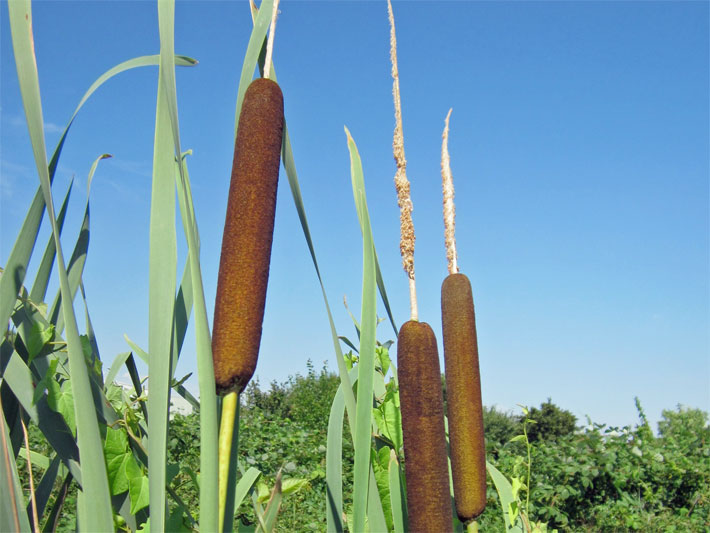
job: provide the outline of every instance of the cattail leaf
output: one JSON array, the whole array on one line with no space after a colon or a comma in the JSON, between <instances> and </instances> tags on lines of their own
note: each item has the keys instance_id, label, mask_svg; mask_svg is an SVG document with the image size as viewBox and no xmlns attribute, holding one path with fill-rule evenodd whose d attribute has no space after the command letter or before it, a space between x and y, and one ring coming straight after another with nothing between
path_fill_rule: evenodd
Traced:
<instances>
[{"instance_id":1,"label":"cattail leaf","mask_svg":"<svg viewBox=\"0 0 710 533\"><path fill-rule=\"evenodd\" d=\"M105 378L106 388L112 384L121 368L126 362L126 361L131 354L131 352L124 352L117 355L114 360Z\"/></svg>"},{"instance_id":2,"label":"cattail leaf","mask_svg":"<svg viewBox=\"0 0 710 533\"><path fill-rule=\"evenodd\" d=\"M270 24L273 7L273 0L262 0L258 13L254 19L254 23L247 47L242 67L237 95L235 118L234 138L236 139L238 127L239 117L245 93L247 88L250 84L254 75L262 48L265 43L266 34ZM270 79L277 80L273 75Z\"/></svg>"},{"instance_id":3,"label":"cattail leaf","mask_svg":"<svg viewBox=\"0 0 710 533\"><path fill-rule=\"evenodd\" d=\"M513 494L513 488L511 484L503 474L491 463L486 463L488 473L490 475L498 494L506 528L506 533L523 533L523 529L522 522L518 519L511 523L511 515L509 512L515 502L515 498Z\"/></svg>"},{"instance_id":4,"label":"cattail leaf","mask_svg":"<svg viewBox=\"0 0 710 533\"><path fill-rule=\"evenodd\" d=\"M4 496L0 499L0 531L7 531L30 532L31 528L25 508L25 500L20 482L14 453L11 448L11 443L9 431L5 422L5 416L0 404L0 460L0 487Z\"/></svg>"},{"instance_id":5,"label":"cattail leaf","mask_svg":"<svg viewBox=\"0 0 710 533\"><path fill-rule=\"evenodd\" d=\"M54 262L56 249L55 250L54 239L50 235L44 254L33 283L29 298L36 303L43 302L45 298L48 284ZM58 229L61 235L68 205L74 181L73 176L68 187L58 215L57 222Z\"/></svg>"},{"instance_id":6,"label":"cattail leaf","mask_svg":"<svg viewBox=\"0 0 710 533\"><path fill-rule=\"evenodd\" d=\"M376 335L377 318L376 313L376 282L375 253L367 205L361 161L356 145L349 131L345 128L351 160L351 178L356 207L362 228L363 242L363 277L360 345L358 368L358 399L356 407L356 430L354 440L355 455L354 476L354 509L353 526L355 531L364 531L366 515L369 520L370 528L375 532L387 528L370 461L373 392L374 386Z\"/></svg>"},{"instance_id":7,"label":"cattail leaf","mask_svg":"<svg viewBox=\"0 0 710 533\"><path fill-rule=\"evenodd\" d=\"M342 520L343 504L342 483L343 479L342 472L342 432L344 419L345 403L342 382L337 391L331 405L327 435L326 464L326 517L328 533L340 532L344 531Z\"/></svg>"},{"instance_id":8,"label":"cattail leaf","mask_svg":"<svg viewBox=\"0 0 710 533\"><path fill-rule=\"evenodd\" d=\"M152 190L151 196L149 271L149 332L148 349L149 359L148 430L149 434L148 449L150 468L149 491L151 528L161 532L165 529L166 508L165 473L167 435L174 320L174 302L176 286L177 247L174 221L175 217L174 162L175 150L171 130L170 112L167 100L166 76L161 72L158 77L158 88L154 145ZM160 6L173 2L160 2L159 7L159 21L163 21ZM162 59L159 71L165 68ZM161 33L168 31L161 27ZM161 36L161 56L163 42Z\"/></svg>"},{"instance_id":9,"label":"cattail leaf","mask_svg":"<svg viewBox=\"0 0 710 533\"><path fill-rule=\"evenodd\" d=\"M82 282L82 276L87 256L90 236L90 209L89 196L90 186L97 166L100 160L112 157L108 154L102 154L92 163L88 177L87 184L87 201L80 231L69 262L67 271L72 303ZM61 333L64 328L64 317L60 312L62 301L61 289L55 298L54 302L48 315L50 322L55 324L57 333Z\"/></svg>"},{"instance_id":10,"label":"cattail leaf","mask_svg":"<svg viewBox=\"0 0 710 533\"><path fill-rule=\"evenodd\" d=\"M63 318L66 323L66 335L69 364L75 400L74 406L77 423L78 446L81 450L82 488L84 492L91 494L91 510L83 497L79 499L78 518L81 529L99 531L113 529L113 519L101 439L96 414L94 410L88 374L71 299L71 294L57 226L47 162L42 111L32 29L31 6L29 0L17 0L9 3L10 23L18 77L32 148L45 202L50 220L55 241L59 278L62 295Z\"/></svg>"},{"instance_id":11,"label":"cattail leaf","mask_svg":"<svg viewBox=\"0 0 710 533\"><path fill-rule=\"evenodd\" d=\"M47 397L43 395L35 402L34 397L33 374L17 352L13 352L3 373L3 379L19 402L35 424L40 428L49 443L68 467L79 483L81 483L81 472L78 464L79 454L78 449L69 429L61 415L48 406Z\"/></svg>"},{"instance_id":12,"label":"cattail leaf","mask_svg":"<svg viewBox=\"0 0 710 533\"><path fill-rule=\"evenodd\" d=\"M389 485L389 493L392 515L393 529L395 533L404 533L408 529L406 521L407 514L406 507L406 500L401 480L401 468L394 449L390 453L388 469Z\"/></svg>"},{"instance_id":13,"label":"cattail leaf","mask_svg":"<svg viewBox=\"0 0 710 533\"><path fill-rule=\"evenodd\" d=\"M251 466L242 476L236 486L234 502L234 510L238 509L247 495L259 480L262 474L259 470Z\"/></svg>"},{"instance_id":14,"label":"cattail leaf","mask_svg":"<svg viewBox=\"0 0 710 533\"><path fill-rule=\"evenodd\" d=\"M34 246L45 207L41 184L37 190L12 250L5 264L5 271L14 273L14 276L0 276L0 323L6 323L12 311L14 300L20 290ZM63 146L68 132L79 111L91 95L104 83L116 75L129 69L147 66L154 66L158 64L159 55L137 57L121 63L102 74L90 87L83 96L64 130L56 147L48 168L50 184L53 180L54 175ZM193 66L198 63L193 59L185 56L176 56L175 64L179 66ZM43 291L40 282L36 291L32 291L31 299L38 301L44 300L44 296L38 297ZM44 269L38 270L38 276L35 280L43 280L48 274L45 269L49 266L43 262ZM55 255L53 250L50 255Z\"/></svg>"}]
</instances>

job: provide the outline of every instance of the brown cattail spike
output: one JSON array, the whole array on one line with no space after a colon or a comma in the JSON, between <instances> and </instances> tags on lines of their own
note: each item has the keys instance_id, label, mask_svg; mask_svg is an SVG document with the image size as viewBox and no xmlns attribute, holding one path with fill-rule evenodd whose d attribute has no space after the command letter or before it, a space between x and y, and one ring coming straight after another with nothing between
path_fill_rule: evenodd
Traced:
<instances>
[{"instance_id":1,"label":"brown cattail spike","mask_svg":"<svg viewBox=\"0 0 710 533\"><path fill-rule=\"evenodd\" d=\"M456 510L461 521L467 523L482 513L486 503L486 472L484 431L477 340L472 292L470 282L464 274L456 273L448 276L442 284L442 316L450 448Z\"/></svg>"},{"instance_id":2,"label":"brown cattail spike","mask_svg":"<svg viewBox=\"0 0 710 533\"><path fill-rule=\"evenodd\" d=\"M410 531L418 533L436 532L441 533L452 531L453 523L450 494L440 369L436 338L430 326L426 323L409 320L400 328L397 351L400 400L407 486L407 503Z\"/></svg>"},{"instance_id":3,"label":"brown cattail spike","mask_svg":"<svg viewBox=\"0 0 710 533\"><path fill-rule=\"evenodd\" d=\"M246 91L239 120L220 263L215 310L212 344L217 391L221 393L233 391L241 392L251 378L255 370L260 343L271 252L283 127L283 95L278 85L272 80L260 78L253 81Z\"/></svg>"}]
</instances>

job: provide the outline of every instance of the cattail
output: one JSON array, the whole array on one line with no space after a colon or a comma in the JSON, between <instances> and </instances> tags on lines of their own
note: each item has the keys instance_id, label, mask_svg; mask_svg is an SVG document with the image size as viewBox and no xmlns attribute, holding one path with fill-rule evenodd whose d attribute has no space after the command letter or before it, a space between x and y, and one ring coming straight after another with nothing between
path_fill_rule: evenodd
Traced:
<instances>
[{"instance_id":1,"label":"cattail","mask_svg":"<svg viewBox=\"0 0 710 533\"><path fill-rule=\"evenodd\" d=\"M399 330L397 355L400 402L403 434L409 523L411 532L446 532L452 530L452 519L446 447L443 404L440 369L436 338L428 323L409 320Z\"/></svg>"},{"instance_id":2,"label":"cattail","mask_svg":"<svg viewBox=\"0 0 710 533\"><path fill-rule=\"evenodd\" d=\"M218 393L241 392L253 375L256 366L261 336L272 243L283 128L283 95L277 83L267 78L258 78L251 83L244 96L236 141L218 279L212 343L215 377Z\"/></svg>"},{"instance_id":3,"label":"cattail","mask_svg":"<svg viewBox=\"0 0 710 533\"><path fill-rule=\"evenodd\" d=\"M456 511L461 521L467 523L482 513L486 504L486 473L484 433L478 351L472 291L468 278L462 272L448 275L442 285L442 318L450 447Z\"/></svg>"},{"instance_id":4,"label":"cattail","mask_svg":"<svg viewBox=\"0 0 710 533\"><path fill-rule=\"evenodd\" d=\"M447 394L447 407L449 427L450 452L456 512L460 520L465 523L470 522L482 513L486 504L486 471L484 430L477 339L472 291L469 279L458 271L454 232L454 192L448 152L448 135L450 110L446 118L442 146L442 181L444 201L445 240L447 253L449 276L443 281L441 292L442 324Z\"/></svg>"},{"instance_id":5,"label":"cattail","mask_svg":"<svg viewBox=\"0 0 710 533\"><path fill-rule=\"evenodd\" d=\"M400 251L403 261L403 266L409 280L410 308L410 320L401 327L398 334L397 357L407 493L407 506L410 531L417 533L437 532L442 533L452 531L453 521L450 496L441 379L436 337L428 323L418 321L414 259L415 236L411 213L413 209L410 193L410 184L406 175L406 160L404 150L395 25L391 1L387 0L390 26L390 56L392 65L393 93L395 112L395 127L393 139L393 153L397 166L395 183L400 211Z\"/></svg>"}]
</instances>

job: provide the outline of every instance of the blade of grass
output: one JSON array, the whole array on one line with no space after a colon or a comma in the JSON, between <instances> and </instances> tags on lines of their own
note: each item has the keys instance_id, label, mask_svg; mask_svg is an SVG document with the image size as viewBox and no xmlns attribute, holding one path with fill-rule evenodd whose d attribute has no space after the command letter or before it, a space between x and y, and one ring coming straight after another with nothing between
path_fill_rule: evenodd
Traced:
<instances>
[{"instance_id":1,"label":"blade of grass","mask_svg":"<svg viewBox=\"0 0 710 533\"><path fill-rule=\"evenodd\" d=\"M83 490L91 495L91 509L84 503L79 505L78 519L84 529L97 531L113 529L113 518L102 444L95 412L93 408L89 380L71 300L69 283L57 227L46 155L41 102L31 26L31 6L29 0L18 0L9 3L10 22L18 76L34 156L55 241L60 285L63 296L63 314L66 325L66 335L77 425L77 436L78 446L82 451L81 462Z\"/></svg>"}]
</instances>

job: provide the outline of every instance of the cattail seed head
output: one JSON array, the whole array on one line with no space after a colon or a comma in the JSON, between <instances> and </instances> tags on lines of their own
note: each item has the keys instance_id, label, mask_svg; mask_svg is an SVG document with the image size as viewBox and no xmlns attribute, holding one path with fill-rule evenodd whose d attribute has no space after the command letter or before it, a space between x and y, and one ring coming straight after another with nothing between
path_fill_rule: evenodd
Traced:
<instances>
[{"instance_id":1,"label":"cattail seed head","mask_svg":"<svg viewBox=\"0 0 710 533\"><path fill-rule=\"evenodd\" d=\"M477 340L472 292L470 282L464 274L456 273L448 276L442 284L442 318L450 450L456 510L461 522L469 522L482 513L486 504L486 471L484 430Z\"/></svg>"},{"instance_id":2,"label":"cattail seed head","mask_svg":"<svg viewBox=\"0 0 710 533\"><path fill-rule=\"evenodd\" d=\"M431 328L427 323L410 320L401 327L398 337L397 357L407 489L407 505L411 532L446 532L452 530L453 521L451 506L440 369L436 338Z\"/></svg>"},{"instance_id":3,"label":"cattail seed head","mask_svg":"<svg viewBox=\"0 0 710 533\"><path fill-rule=\"evenodd\" d=\"M256 366L260 342L269 270L283 129L283 95L277 83L265 78L260 78L253 81L246 91L239 120L220 263L214 319L212 345L217 391L223 393L234 390L241 392L253 375Z\"/></svg>"}]
</instances>

